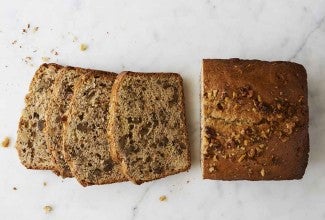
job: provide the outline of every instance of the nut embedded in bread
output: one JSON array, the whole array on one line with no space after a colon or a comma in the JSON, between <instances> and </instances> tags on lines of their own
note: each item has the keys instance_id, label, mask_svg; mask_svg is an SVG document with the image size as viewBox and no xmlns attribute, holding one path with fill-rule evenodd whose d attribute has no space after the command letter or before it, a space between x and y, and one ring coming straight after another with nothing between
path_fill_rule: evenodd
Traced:
<instances>
[{"instance_id":1,"label":"nut embedded in bread","mask_svg":"<svg viewBox=\"0 0 325 220\"><path fill-rule=\"evenodd\" d=\"M190 161L189 144L185 116L184 100L182 80L179 74L171 73L142 73L124 72L118 76L113 88L112 95L112 103L110 111L111 116L110 119L108 136L112 144L112 155L115 160L121 163L124 174L132 181L138 184L188 170L190 166Z\"/></svg>"},{"instance_id":2,"label":"nut embedded in bread","mask_svg":"<svg viewBox=\"0 0 325 220\"><path fill-rule=\"evenodd\" d=\"M203 59L202 81L201 114L201 159L204 179L232 180L280 180L299 179L303 177L308 161L309 143L308 126L307 77L304 67L298 64L289 62L270 62L255 60L242 60L238 59L220 60Z\"/></svg>"},{"instance_id":3,"label":"nut embedded in bread","mask_svg":"<svg viewBox=\"0 0 325 220\"><path fill-rule=\"evenodd\" d=\"M17 136L16 146L21 162L26 168L33 169L55 169L47 149L45 134L45 128L46 124L45 117L53 87L53 83L57 73L61 66L56 64L42 64L36 72L29 87L29 91L25 98L25 107L20 118Z\"/></svg>"},{"instance_id":4,"label":"nut embedded in bread","mask_svg":"<svg viewBox=\"0 0 325 220\"><path fill-rule=\"evenodd\" d=\"M120 165L116 163L111 159L110 150L111 145L107 139L107 126L109 115L109 110L111 90L113 84L116 77L116 73L111 73L100 71L88 70L87 73L80 77L74 88L74 94L66 114L67 118L63 130L63 152L65 160L68 164L73 175L83 186L103 184L125 181L126 179L122 173Z\"/></svg>"}]
</instances>

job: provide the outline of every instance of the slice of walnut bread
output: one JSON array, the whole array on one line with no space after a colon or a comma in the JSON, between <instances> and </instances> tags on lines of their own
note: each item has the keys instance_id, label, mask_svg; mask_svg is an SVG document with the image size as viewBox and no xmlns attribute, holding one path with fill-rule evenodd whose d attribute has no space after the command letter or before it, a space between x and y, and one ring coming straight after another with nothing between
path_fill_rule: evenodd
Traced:
<instances>
[{"instance_id":1,"label":"slice of walnut bread","mask_svg":"<svg viewBox=\"0 0 325 220\"><path fill-rule=\"evenodd\" d=\"M32 169L46 169L50 170L55 168L47 149L45 131L45 127L46 123L45 118L45 114L48 108L50 98L52 93L53 83L58 72L62 67L56 64L44 64L39 67L34 76L29 87L29 91L25 98L25 107L22 113L19 124L17 135L16 147L22 164L27 168Z\"/></svg>"},{"instance_id":2,"label":"slice of walnut bread","mask_svg":"<svg viewBox=\"0 0 325 220\"><path fill-rule=\"evenodd\" d=\"M73 175L83 186L98 184L104 184L125 181L126 179L122 173L119 164L114 163L110 155L110 144L107 138L107 126L109 115L110 98L112 86L117 74L107 72L90 70L82 76L81 76L74 88L74 94L66 114L67 119L64 123L62 136L63 140L63 152L65 160L68 164Z\"/></svg>"},{"instance_id":3,"label":"slice of walnut bread","mask_svg":"<svg viewBox=\"0 0 325 220\"><path fill-rule=\"evenodd\" d=\"M308 126L307 75L303 65L289 62L270 62L255 60L249 60L231 59L227 60L215 59L207 59L203 61L202 84L202 101L201 157L203 173L203 178L222 180L280 180L299 179L303 177L308 161L309 143Z\"/></svg>"},{"instance_id":4,"label":"slice of walnut bread","mask_svg":"<svg viewBox=\"0 0 325 220\"><path fill-rule=\"evenodd\" d=\"M46 136L47 146L50 153L51 151L52 160L56 167L58 174L64 178L67 177L72 177L72 175L69 167L65 161L62 152L63 145L62 142L62 136L63 120L66 120L64 115L67 110L73 94L75 84L82 74L93 71L89 70L75 67L65 67L60 69L54 82L53 91L52 96L49 102L49 107L46 113Z\"/></svg>"},{"instance_id":5,"label":"slice of walnut bread","mask_svg":"<svg viewBox=\"0 0 325 220\"><path fill-rule=\"evenodd\" d=\"M108 136L112 146L111 148L113 159L121 163L123 172L129 180L137 184L185 171L190 168L190 159L189 144L185 116L184 99L182 79L180 75L175 73L145 73L123 72L118 77L113 87L110 114L110 119Z\"/></svg>"}]
</instances>

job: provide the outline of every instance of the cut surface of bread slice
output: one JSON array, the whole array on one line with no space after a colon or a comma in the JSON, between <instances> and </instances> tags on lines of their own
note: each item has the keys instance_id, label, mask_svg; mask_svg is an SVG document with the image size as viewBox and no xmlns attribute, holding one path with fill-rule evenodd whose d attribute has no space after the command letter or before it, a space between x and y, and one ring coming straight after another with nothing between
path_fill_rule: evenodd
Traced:
<instances>
[{"instance_id":1,"label":"cut surface of bread slice","mask_svg":"<svg viewBox=\"0 0 325 220\"><path fill-rule=\"evenodd\" d=\"M175 73L145 73L123 72L118 76L113 88L110 112L110 120L108 132L108 136L112 146L111 148L113 159L120 162L124 173L130 181L138 184L188 170L190 167L190 159L189 144L185 116L183 85L182 79L180 75Z\"/></svg>"},{"instance_id":2,"label":"cut surface of bread slice","mask_svg":"<svg viewBox=\"0 0 325 220\"><path fill-rule=\"evenodd\" d=\"M90 70L74 67L65 67L60 69L54 82L53 91L51 99L50 99L48 111L46 113L46 137L47 145L48 149L51 154L53 162L59 175L63 177L72 177L72 175L69 167L65 161L62 152L63 149L62 136L63 120L64 122L66 116L64 115L67 110L73 95L74 88L75 84L82 74L83 74Z\"/></svg>"},{"instance_id":3,"label":"cut surface of bread slice","mask_svg":"<svg viewBox=\"0 0 325 220\"><path fill-rule=\"evenodd\" d=\"M66 114L68 120L64 123L63 134L63 151L64 157L70 168L73 175L83 186L105 184L124 181L126 180L125 176L122 174L120 165L114 162L110 155L110 144L107 138L107 126L109 114L110 97L112 86L117 74L100 71L91 71L81 76L74 88L74 94Z\"/></svg>"},{"instance_id":4,"label":"cut surface of bread slice","mask_svg":"<svg viewBox=\"0 0 325 220\"><path fill-rule=\"evenodd\" d=\"M46 124L45 117L53 87L53 83L57 74L58 70L62 68L60 65L54 64L44 64L39 67L34 76L29 87L29 91L25 98L25 107L20 118L17 136L16 146L21 162L26 168L33 169L55 169L49 153L48 154L45 135L45 126Z\"/></svg>"}]
</instances>

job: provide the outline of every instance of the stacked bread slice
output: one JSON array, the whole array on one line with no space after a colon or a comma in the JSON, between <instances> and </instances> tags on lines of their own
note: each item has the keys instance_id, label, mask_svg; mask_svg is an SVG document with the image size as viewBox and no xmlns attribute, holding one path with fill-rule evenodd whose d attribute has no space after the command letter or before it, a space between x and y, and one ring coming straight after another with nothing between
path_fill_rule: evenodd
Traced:
<instances>
[{"instance_id":1,"label":"stacked bread slice","mask_svg":"<svg viewBox=\"0 0 325 220\"><path fill-rule=\"evenodd\" d=\"M75 177L83 186L105 184L130 180L138 184L188 170L190 166L190 158L188 138L185 117L184 99L182 79L177 73L138 73L126 72L118 75L114 73L73 67L65 67L55 64L42 64L36 72L30 85L29 91L25 99L26 104L21 117L18 130L16 146L22 164L28 169L44 169L51 170L58 175L64 177Z\"/></svg>"}]
</instances>

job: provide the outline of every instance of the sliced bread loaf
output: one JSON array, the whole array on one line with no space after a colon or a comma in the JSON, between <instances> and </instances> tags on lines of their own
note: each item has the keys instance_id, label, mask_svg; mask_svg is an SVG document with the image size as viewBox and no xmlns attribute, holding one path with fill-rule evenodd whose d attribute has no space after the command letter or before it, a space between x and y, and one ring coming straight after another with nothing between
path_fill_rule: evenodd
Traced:
<instances>
[{"instance_id":1,"label":"sliced bread loaf","mask_svg":"<svg viewBox=\"0 0 325 220\"><path fill-rule=\"evenodd\" d=\"M60 176L64 177L73 177L70 170L64 159L62 152L63 145L62 144L62 136L63 120L65 120L64 114L67 110L72 97L73 96L74 86L76 82L80 77L84 73L91 70L73 67L63 67L58 73L54 83L52 96L49 103L49 107L46 116L46 136L47 146L52 155L52 159Z\"/></svg>"},{"instance_id":2,"label":"sliced bread loaf","mask_svg":"<svg viewBox=\"0 0 325 220\"><path fill-rule=\"evenodd\" d=\"M185 116L183 86L181 76L175 73L142 73L124 72L118 76L113 88L110 112L110 119L108 136L112 145L111 152L114 160L121 163L122 169L127 178L137 184L156 179L188 170L190 166L190 159L189 144Z\"/></svg>"},{"instance_id":3,"label":"sliced bread loaf","mask_svg":"<svg viewBox=\"0 0 325 220\"><path fill-rule=\"evenodd\" d=\"M81 77L75 86L74 90L74 94L67 112L67 120L64 124L63 133L63 151L64 157L69 166L72 173L81 184L85 186L96 184L104 184L125 181L126 179L122 173L119 164L114 163L109 153L110 144L107 138L107 125L108 121L111 90L113 84L116 77L116 73L111 73L99 71L90 71Z\"/></svg>"},{"instance_id":4,"label":"sliced bread loaf","mask_svg":"<svg viewBox=\"0 0 325 220\"><path fill-rule=\"evenodd\" d=\"M19 124L17 135L16 147L22 164L27 168L32 169L55 169L47 149L45 134L45 126L46 124L45 117L53 87L53 83L58 71L62 67L56 64L42 64L36 72L29 87L29 91L25 98L25 107L22 113Z\"/></svg>"}]
</instances>

